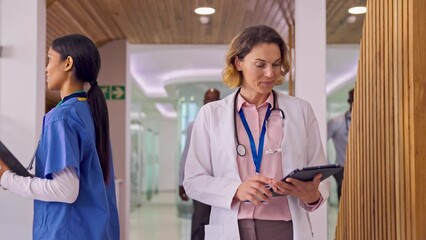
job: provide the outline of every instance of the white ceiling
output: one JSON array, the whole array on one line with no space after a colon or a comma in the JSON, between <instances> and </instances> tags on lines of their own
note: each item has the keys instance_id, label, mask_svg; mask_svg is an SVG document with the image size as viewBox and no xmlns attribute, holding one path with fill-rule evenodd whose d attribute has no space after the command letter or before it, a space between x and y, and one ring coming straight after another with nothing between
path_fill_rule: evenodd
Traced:
<instances>
[{"instance_id":1,"label":"white ceiling","mask_svg":"<svg viewBox=\"0 0 426 240\"><path fill-rule=\"evenodd\" d=\"M356 78L358 64L359 54L359 45L344 45L340 44L338 45L327 45L326 54L326 92L328 96L339 90L343 87L354 82Z\"/></svg>"},{"instance_id":2,"label":"white ceiling","mask_svg":"<svg viewBox=\"0 0 426 240\"><path fill-rule=\"evenodd\" d=\"M130 56L130 73L132 77L147 98L164 99L176 97L171 95L166 90L166 86L178 83L205 82L221 82L221 74L225 61L225 56L228 46L226 45L132 45L128 44L128 56ZM326 89L327 95L332 94L342 88L354 82L356 77L359 49L359 45L328 45L326 51ZM166 110L161 109L162 115L173 116L177 116L169 105Z\"/></svg>"},{"instance_id":3,"label":"white ceiling","mask_svg":"<svg viewBox=\"0 0 426 240\"><path fill-rule=\"evenodd\" d=\"M212 82L221 82L221 73L224 66L225 58L227 47L226 45L129 45L128 50L130 58L130 72L135 81L138 83L144 93L148 97L169 97L165 89L166 86L170 84L194 82Z\"/></svg>"}]
</instances>

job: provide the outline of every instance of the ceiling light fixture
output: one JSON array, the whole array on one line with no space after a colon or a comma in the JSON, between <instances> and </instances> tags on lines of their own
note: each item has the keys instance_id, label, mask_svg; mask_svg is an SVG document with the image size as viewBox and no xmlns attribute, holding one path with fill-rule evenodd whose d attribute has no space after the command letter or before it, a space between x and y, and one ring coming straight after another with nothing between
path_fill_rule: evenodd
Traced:
<instances>
[{"instance_id":1,"label":"ceiling light fixture","mask_svg":"<svg viewBox=\"0 0 426 240\"><path fill-rule=\"evenodd\" d=\"M194 10L196 14L203 15L210 15L214 13L215 13L215 9L211 7L199 7Z\"/></svg>"},{"instance_id":2,"label":"ceiling light fixture","mask_svg":"<svg viewBox=\"0 0 426 240\"><path fill-rule=\"evenodd\" d=\"M348 23L355 23L357 18L356 17L355 15L349 15L346 20L347 20Z\"/></svg>"},{"instance_id":3,"label":"ceiling light fixture","mask_svg":"<svg viewBox=\"0 0 426 240\"><path fill-rule=\"evenodd\" d=\"M215 9L208 6L211 6L211 2L207 0L196 0L195 3L195 8L194 12L199 15L210 15L215 13Z\"/></svg>"},{"instance_id":4,"label":"ceiling light fixture","mask_svg":"<svg viewBox=\"0 0 426 240\"><path fill-rule=\"evenodd\" d=\"M349 13L352 14L362 14L366 13L367 9L366 7L362 6L356 6L358 7L353 7L348 10Z\"/></svg>"},{"instance_id":5,"label":"ceiling light fixture","mask_svg":"<svg viewBox=\"0 0 426 240\"><path fill-rule=\"evenodd\" d=\"M200 15L199 21L200 19L200 23L205 25L209 23L210 22L210 18L208 16L202 15L201 17Z\"/></svg>"}]
</instances>

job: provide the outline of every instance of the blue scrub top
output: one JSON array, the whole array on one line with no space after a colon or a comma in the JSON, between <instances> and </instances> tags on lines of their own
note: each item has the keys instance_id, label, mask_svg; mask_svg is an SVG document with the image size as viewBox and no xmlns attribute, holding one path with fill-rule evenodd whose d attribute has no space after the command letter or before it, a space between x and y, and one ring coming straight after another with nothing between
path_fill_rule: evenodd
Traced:
<instances>
[{"instance_id":1,"label":"blue scrub top","mask_svg":"<svg viewBox=\"0 0 426 240\"><path fill-rule=\"evenodd\" d=\"M71 204L59 202L48 202L35 200L34 207L33 239L38 240L62 239L67 240L119 240L119 222L116 201L113 163L111 157L110 162L110 180L105 185L96 147L94 124L90 108L83 92L83 96L72 97L63 102L46 114L43 120L43 126L41 140L36 155L36 177L52 179L52 174L65 169L67 167L75 167L80 182L79 194L75 202Z\"/></svg>"}]
</instances>

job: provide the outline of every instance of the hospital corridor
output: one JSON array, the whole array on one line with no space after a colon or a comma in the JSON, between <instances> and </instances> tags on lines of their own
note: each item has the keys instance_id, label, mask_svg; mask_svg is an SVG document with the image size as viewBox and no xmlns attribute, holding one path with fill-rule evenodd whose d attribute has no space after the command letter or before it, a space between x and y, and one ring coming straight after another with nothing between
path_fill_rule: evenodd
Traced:
<instances>
[{"instance_id":1,"label":"hospital corridor","mask_svg":"<svg viewBox=\"0 0 426 240\"><path fill-rule=\"evenodd\" d=\"M246 240L258 239L331 240L417 240L426 239L426 208L425 199L426 117L426 67L426 17L426 1L422 0L163 0L0 0L0 207L0 240L197 240L201 239ZM302 172L306 178L284 178L294 171ZM330 174L325 180L313 173Z\"/></svg>"},{"instance_id":2,"label":"hospital corridor","mask_svg":"<svg viewBox=\"0 0 426 240\"><path fill-rule=\"evenodd\" d=\"M63 100L57 85L49 86L49 77L54 76L46 66L52 58L52 43L61 36L77 33L86 36L98 49L101 66L97 78L84 85L85 92L93 86L102 91L109 112L109 133L111 145L120 240L150 239L155 240L190 239L192 202L183 202L178 196L179 180L179 168L187 136L187 128L195 119L203 104L204 91L214 88L220 91L220 99L224 99L237 90L225 86L221 79L226 55L232 38L245 28L255 23L269 25L287 42L291 55L300 54L296 64L301 68L292 68L282 84L273 88L277 93L300 97L312 103L321 127L323 142L326 150L325 128L327 119L346 111L345 93L354 86L359 50L359 41L355 32L342 29L342 34L347 36L348 44L326 44L327 31L315 31L326 24L325 13L334 7L323 0L314 3L325 12L312 12L311 4L301 4L296 9L295 0L271 1L268 7L272 9L276 22L272 22L268 11L259 11L254 20L250 11L264 8L263 0L238 1L210 1L217 13L206 16L195 13L194 9L207 2L186 0L179 6L166 1L104 1L97 0L69 1L65 0L13 1L0 1L0 139L24 166L29 165L42 137L44 116L62 104ZM11 229L17 236L5 235L6 239L29 240L33 233L33 218L37 219L38 208L34 206L33 199L19 196L6 191L0 191L0 204L8 207L1 211L0 230ZM331 199L329 205L318 209L313 231L322 239L326 239L336 224L337 210L337 199ZM296 39L290 35L289 29L294 29L294 20L303 19L307 15L316 20L314 24L300 20L298 27L305 30L300 33L297 44L301 49L295 50ZM227 16L240 24L218 24ZM357 33L361 31L363 14L356 23ZM85 101L86 94L80 89L77 101ZM319 63L312 64L311 59L328 59ZM311 42L320 35L324 41ZM229 141L235 135L230 130ZM167 8L167 14L159 14L163 10ZM311 89L324 89L313 93ZM162 26L166 21L171 27ZM347 2L348 9L354 4ZM240 9L234 15L233 9ZM34 165L41 164L37 159Z\"/></svg>"}]
</instances>

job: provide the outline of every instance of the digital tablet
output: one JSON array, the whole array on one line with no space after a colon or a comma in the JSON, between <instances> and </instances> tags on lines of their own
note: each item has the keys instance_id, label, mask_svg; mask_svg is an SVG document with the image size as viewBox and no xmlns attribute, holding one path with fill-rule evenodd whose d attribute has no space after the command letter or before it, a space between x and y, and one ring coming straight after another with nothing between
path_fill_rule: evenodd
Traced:
<instances>
[{"instance_id":1,"label":"digital tablet","mask_svg":"<svg viewBox=\"0 0 426 240\"><path fill-rule=\"evenodd\" d=\"M19 175L22 176L26 177L31 175L28 171L16 158L7 148L0 140L0 157L3 161L10 169L10 170Z\"/></svg>"},{"instance_id":2,"label":"digital tablet","mask_svg":"<svg viewBox=\"0 0 426 240\"><path fill-rule=\"evenodd\" d=\"M322 174L321 181L343 170L343 167L338 164L331 164L329 165L323 165L317 166L307 167L300 169L295 169L281 180L285 182L287 178L294 178L303 181L312 181L316 175L320 173ZM270 188L273 194L273 196L283 196L276 193Z\"/></svg>"},{"instance_id":3,"label":"digital tablet","mask_svg":"<svg viewBox=\"0 0 426 240\"><path fill-rule=\"evenodd\" d=\"M320 173L322 174L321 181L322 181L332 175L339 172L344 168L338 164L331 164L329 165L323 165L317 166L307 167L300 169L296 169L294 170L281 180L285 182L287 178L294 178L303 181L312 181L316 175Z\"/></svg>"}]
</instances>

